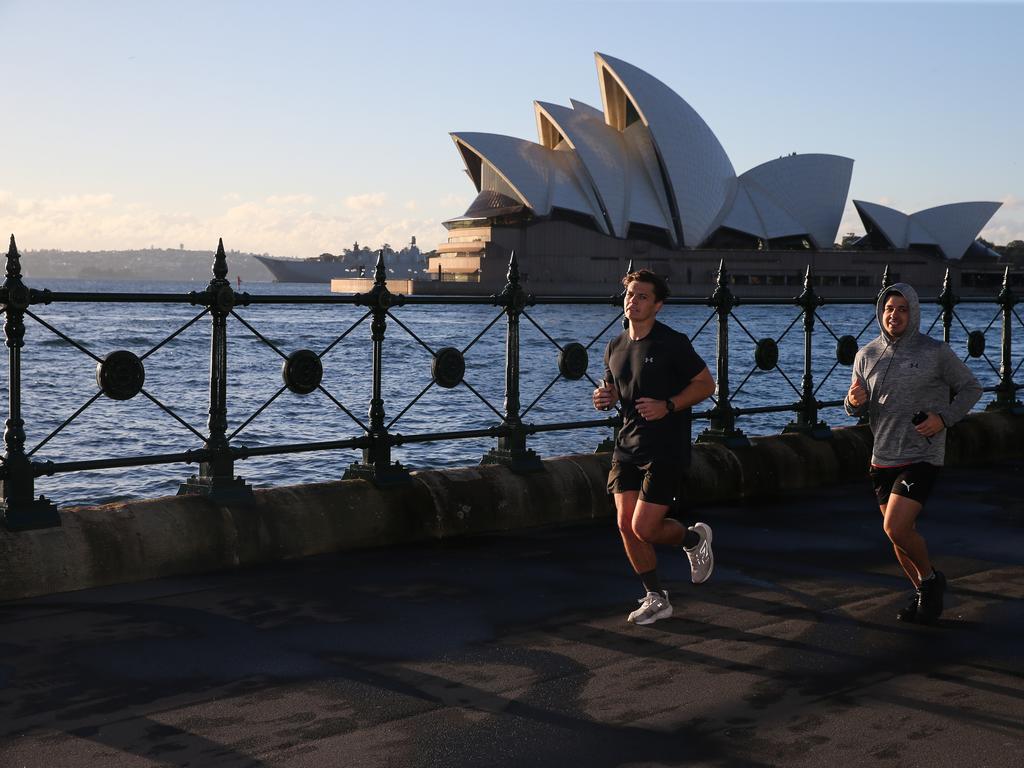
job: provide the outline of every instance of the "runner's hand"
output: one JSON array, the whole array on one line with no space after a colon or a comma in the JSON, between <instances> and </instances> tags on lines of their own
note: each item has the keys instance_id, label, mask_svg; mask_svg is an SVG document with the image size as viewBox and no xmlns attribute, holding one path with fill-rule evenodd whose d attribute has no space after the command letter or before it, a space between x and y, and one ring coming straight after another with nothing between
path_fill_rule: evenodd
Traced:
<instances>
[{"instance_id":1,"label":"runner's hand","mask_svg":"<svg viewBox=\"0 0 1024 768\"><path fill-rule=\"evenodd\" d=\"M858 377L851 385L848 392L847 399L851 406L855 408L859 407L867 400L868 394L863 382Z\"/></svg>"},{"instance_id":2,"label":"runner's hand","mask_svg":"<svg viewBox=\"0 0 1024 768\"><path fill-rule=\"evenodd\" d=\"M646 421L654 421L665 417L668 413L666 401L662 399L656 399L645 397L641 397L636 400L635 405L637 411Z\"/></svg>"},{"instance_id":3,"label":"runner's hand","mask_svg":"<svg viewBox=\"0 0 1024 768\"><path fill-rule=\"evenodd\" d=\"M924 437L929 438L934 436L944 429L945 425L941 417L936 414L931 412L927 412L927 418L919 424L915 426L916 431Z\"/></svg>"},{"instance_id":4,"label":"runner's hand","mask_svg":"<svg viewBox=\"0 0 1024 768\"><path fill-rule=\"evenodd\" d=\"M594 407L598 410L606 411L611 409L619 399L619 394L615 387L605 381L601 381L601 386L593 390L592 397Z\"/></svg>"}]
</instances>

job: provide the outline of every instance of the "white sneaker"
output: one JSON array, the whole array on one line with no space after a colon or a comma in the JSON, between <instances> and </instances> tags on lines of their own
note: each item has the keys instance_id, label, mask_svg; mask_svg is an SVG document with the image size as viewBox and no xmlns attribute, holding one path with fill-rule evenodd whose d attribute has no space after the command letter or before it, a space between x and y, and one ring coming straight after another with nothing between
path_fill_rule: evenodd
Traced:
<instances>
[{"instance_id":1,"label":"white sneaker","mask_svg":"<svg viewBox=\"0 0 1024 768\"><path fill-rule=\"evenodd\" d=\"M650 591L643 599L639 600L640 607L628 615L627 622L639 625L651 624L658 620L670 617L673 612L666 590L659 593Z\"/></svg>"},{"instance_id":2,"label":"white sneaker","mask_svg":"<svg viewBox=\"0 0 1024 768\"><path fill-rule=\"evenodd\" d=\"M697 522L688 529L695 532L700 536L700 541L692 548L683 548L691 565L691 579L694 584L699 584L705 582L711 577L714 567L714 555L712 549L712 528L703 522Z\"/></svg>"}]
</instances>

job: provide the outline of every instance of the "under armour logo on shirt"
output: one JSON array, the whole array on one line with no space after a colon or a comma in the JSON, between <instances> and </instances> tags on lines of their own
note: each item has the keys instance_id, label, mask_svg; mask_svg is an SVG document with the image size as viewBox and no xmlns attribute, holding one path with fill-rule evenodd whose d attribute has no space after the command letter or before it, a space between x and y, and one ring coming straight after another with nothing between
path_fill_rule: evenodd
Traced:
<instances>
[{"instance_id":1,"label":"under armour logo on shirt","mask_svg":"<svg viewBox=\"0 0 1024 768\"><path fill-rule=\"evenodd\" d=\"M644 363L652 363L654 362L654 358L652 357L645 357L644 359Z\"/></svg>"},{"instance_id":2,"label":"under armour logo on shirt","mask_svg":"<svg viewBox=\"0 0 1024 768\"><path fill-rule=\"evenodd\" d=\"M904 485L906 488L907 492L910 492L911 488L914 483L908 483L907 481L903 480L899 482Z\"/></svg>"}]
</instances>

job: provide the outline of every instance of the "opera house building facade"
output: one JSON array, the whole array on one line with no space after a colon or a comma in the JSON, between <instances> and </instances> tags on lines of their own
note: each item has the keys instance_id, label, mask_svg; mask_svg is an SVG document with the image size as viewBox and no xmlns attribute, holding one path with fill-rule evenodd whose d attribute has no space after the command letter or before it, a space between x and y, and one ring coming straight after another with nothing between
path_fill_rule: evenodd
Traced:
<instances>
[{"instance_id":1,"label":"opera house building facade","mask_svg":"<svg viewBox=\"0 0 1024 768\"><path fill-rule=\"evenodd\" d=\"M806 267L811 266L816 288L826 295L873 295L888 264L890 277L937 290L948 267L956 291L990 281L978 275L997 272L993 253L975 239L1001 204L993 202L952 203L909 215L875 203L853 200L867 234L838 248L836 242L853 172L853 159L837 155L796 153L770 160L739 174L712 130L687 102L656 78L629 63L598 53L596 57L602 109L572 100L568 106L535 101L538 142L488 133L459 132L451 134L477 195L464 214L444 222L450 236L430 262L430 270L444 281L477 283L483 291L504 284L510 253L515 250L525 288L541 294L608 293L632 262L666 275L675 295L708 295L723 259L734 285L761 285L760 295L792 296L803 283Z\"/></svg>"}]
</instances>

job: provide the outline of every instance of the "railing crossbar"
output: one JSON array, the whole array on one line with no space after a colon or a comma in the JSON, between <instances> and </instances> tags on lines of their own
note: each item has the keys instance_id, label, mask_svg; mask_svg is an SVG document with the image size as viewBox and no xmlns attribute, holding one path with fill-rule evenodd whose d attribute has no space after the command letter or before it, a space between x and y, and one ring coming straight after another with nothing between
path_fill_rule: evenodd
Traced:
<instances>
[{"instance_id":1,"label":"railing crossbar","mask_svg":"<svg viewBox=\"0 0 1024 768\"><path fill-rule=\"evenodd\" d=\"M551 336L524 310L520 314L528 320L544 337L560 351L564 348Z\"/></svg>"},{"instance_id":2,"label":"railing crossbar","mask_svg":"<svg viewBox=\"0 0 1024 768\"><path fill-rule=\"evenodd\" d=\"M496 317L489 323L485 327L466 347L462 349L462 354L465 355L503 316L504 318L504 311L498 313Z\"/></svg>"},{"instance_id":3,"label":"railing crossbar","mask_svg":"<svg viewBox=\"0 0 1024 768\"><path fill-rule=\"evenodd\" d=\"M505 419L505 415L498 410L471 385L463 378L462 384L468 389L500 418L504 423Z\"/></svg>"},{"instance_id":4,"label":"railing crossbar","mask_svg":"<svg viewBox=\"0 0 1024 768\"><path fill-rule=\"evenodd\" d=\"M816 397L818 392L821 388L828 380L839 365L838 359L831 367L826 375L822 379L815 388L813 392L813 396Z\"/></svg>"},{"instance_id":5,"label":"railing crossbar","mask_svg":"<svg viewBox=\"0 0 1024 768\"><path fill-rule=\"evenodd\" d=\"M717 313L712 311L694 334L691 338L691 341L697 338L703 331L711 321L713 319L714 319Z\"/></svg>"},{"instance_id":6,"label":"railing crossbar","mask_svg":"<svg viewBox=\"0 0 1024 768\"><path fill-rule=\"evenodd\" d=\"M365 433L369 433L370 429L335 397L321 384L316 388L320 391L329 399L343 412L358 425Z\"/></svg>"},{"instance_id":7,"label":"railing crossbar","mask_svg":"<svg viewBox=\"0 0 1024 768\"><path fill-rule=\"evenodd\" d=\"M29 310L25 310L25 314L53 333L60 338L67 342L80 351L97 362L102 362L102 359L83 345L71 338L37 315Z\"/></svg>"},{"instance_id":8,"label":"railing crossbar","mask_svg":"<svg viewBox=\"0 0 1024 768\"><path fill-rule=\"evenodd\" d=\"M757 339L753 335L746 327L742 322L735 314L734 312L730 311L729 315L739 326L756 345Z\"/></svg>"},{"instance_id":9,"label":"railing crossbar","mask_svg":"<svg viewBox=\"0 0 1024 768\"><path fill-rule=\"evenodd\" d=\"M802 319L805 313L802 309L782 334L775 340L777 344L780 344L793 327Z\"/></svg>"},{"instance_id":10,"label":"railing crossbar","mask_svg":"<svg viewBox=\"0 0 1024 768\"><path fill-rule=\"evenodd\" d=\"M622 312L619 312L614 319L609 322L592 340L585 345L585 349L589 350L597 341L601 339L608 330L619 321L623 314Z\"/></svg>"},{"instance_id":11,"label":"railing crossbar","mask_svg":"<svg viewBox=\"0 0 1024 768\"><path fill-rule=\"evenodd\" d=\"M140 360L145 360L154 353L160 349L187 329L207 314L208 314L210 309L206 308L190 320L142 355L140 356Z\"/></svg>"},{"instance_id":12,"label":"railing crossbar","mask_svg":"<svg viewBox=\"0 0 1024 768\"><path fill-rule=\"evenodd\" d=\"M520 415L521 418L526 415L562 377L560 372L541 392Z\"/></svg>"},{"instance_id":13,"label":"railing crossbar","mask_svg":"<svg viewBox=\"0 0 1024 768\"><path fill-rule=\"evenodd\" d=\"M32 449L25 454L29 457L33 455L66 427L70 424L102 395L102 389L94 394L79 408L68 418Z\"/></svg>"},{"instance_id":14,"label":"railing crossbar","mask_svg":"<svg viewBox=\"0 0 1024 768\"><path fill-rule=\"evenodd\" d=\"M433 349L416 334L405 324L389 311L386 316L392 320L433 356L435 353Z\"/></svg>"},{"instance_id":15,"label":"railing crossbar","mask_svg":"<svg viewBox=\"0 0 1024 768\"><path fill-rule=\"evenodd\" d=\"M208 438L190 425L170 408L162 403L145 389L139 391L160 408L172 417L206 444Z\"/></svg>"},{"instance_id":16,"label":"railing crossbar","mask_svg":"<svg viewBox=\"0 0 1024 768\"><path fill-rule=\"evenodd\" d=\"M401 411L397 416L388 423L386 428L390 430L392 426L400 420L402 416L434 386L435 381L432 379L423 390L410 401Z\"/></svg>"},{"instance_id":17,"label":"railing crossbar","mask_svg":"<svg viewBox=\"0 0 1024 768\"><path fill-rule=\"evenodd\" d=\"M253 421L267 408L287 389L287 385L283 385L264 403L235 429L227 438L229 443L247 426Z\"/></svg>"},{"instance_id":18,"label":"railing crossbar","mask_svg":"<svg viewBox=\"0 0 1024 768\"><path fill-rule=\"evenodd\" d=\"M288 356L283 352L272 342L236 312L233 309L230 314L247 329L259 340L276 353L283 359L287 359Z\"/></svg>"},{"instance_id":19,"label":"railing crossbar","mask_svg":"<svg viewBox=\"0 0 1024 768\"><path fill-rule=\"evenodd\" d=\"M367 319L372 313L368 311L360 318L356 321L343 333L317 355L322 359L331 350Z\"/></svg>"}]
</instances>

